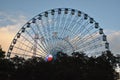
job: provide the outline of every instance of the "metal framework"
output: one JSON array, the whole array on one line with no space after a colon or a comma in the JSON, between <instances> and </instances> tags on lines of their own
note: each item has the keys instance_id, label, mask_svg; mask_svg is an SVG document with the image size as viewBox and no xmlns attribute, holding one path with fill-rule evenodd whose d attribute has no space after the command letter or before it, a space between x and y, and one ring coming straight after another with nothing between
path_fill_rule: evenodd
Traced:
<instances>
[{"instance_id":1,"label":"metal framework","mask_svg":"<svg viewBox=\"0 0 120 80\"><path fill-rule=\"evenodd\" d=\"M104 33L102 28L100 28L99 23L95 21L92 17L89 16L85 13L75 9L65 8L55 8L57 9L52 9L41 13L37 15L27 22L18 32L12 41L8 50L7 57L13 57L16 55L28 58L33 56L40 57L44 57L50 54L54 55L55 54L59 51L61 51L68 54L69 55L71 55L72 52L77 52L75 51L81 52L85 52L86 54L91 56L100 54L98 53L109 49L109 43L107 42L107 38L105 34Z\"/></svg>"}]
</instances>

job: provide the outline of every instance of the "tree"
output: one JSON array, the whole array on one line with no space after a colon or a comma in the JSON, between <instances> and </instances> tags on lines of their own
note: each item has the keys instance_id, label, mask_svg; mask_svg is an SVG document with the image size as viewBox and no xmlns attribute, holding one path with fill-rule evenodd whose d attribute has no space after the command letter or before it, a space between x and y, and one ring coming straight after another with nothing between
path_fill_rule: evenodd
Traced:
<instances>
[{"instance_id":1,"label":"tree","mask_svg":"<svg viewBox=\"0 0 120 80\"><path fill-rule=\"evenodd\" d=\"M52 61L46 61L41 57L34 57L27 59L26 59L16 56L8 60L9 59L1 59L0 62L0 80L38 80L40 79L49 80L47 79L52 80L115 80L115 76L114 74L115 72L112 65L111 65L114 61L114 57L110 52L106 52L101 55L102 56L96 57L90 57L86 56L83 52L74 52L71 57L66 54L61 52L58 52L58 54L56 56L57 59L56 59Z\"/></svg>"},{"instance_id":2,"label":"tree","mask_svg":"<svg viewBox=\"0 0 120 80\"><path fill-rule=\"evenodd\" d=\"M0 46L0 59L3 59L5 56L5 51L2 50L1 45Z\"/></svg>"}]
</instances>

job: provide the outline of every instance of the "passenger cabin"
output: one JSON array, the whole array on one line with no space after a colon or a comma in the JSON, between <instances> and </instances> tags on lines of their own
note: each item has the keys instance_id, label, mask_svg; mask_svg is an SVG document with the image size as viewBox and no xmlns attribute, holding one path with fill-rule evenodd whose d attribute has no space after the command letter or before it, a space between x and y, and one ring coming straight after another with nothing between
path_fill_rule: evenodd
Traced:
<instances>
[{"instance_id":1,"label":"passenger cabin","mask_svg":"<svg viewBox=\"0 0 120 80\"><path fill-rule=\"evenodd\" d=\"M108 49L109 49L109 43L107 41L105 44L105 48Z\"/></svg>"},{"instance_id":2,"label":"passenger cabin","mask_svg":"<svg viewBox=\"0 0 120 80\"><path fill-rule=\"evenodd\" d=\"M73 15L75 14L75 10L73 8L71 11L72 16Z\"/></svg>"},{"instance_id":3,"label":"passenger cabin","mask_svg":"<svg viewBox=\"0 0 120 80\"><path fill-rule=\"evenodd\" d=\"M103 35L103 41L107 41L107 36L105 35Z\"/></svg>"},{"instance_id":4,"label":"passenger cabin","mask_svg":"<svg viewBox=\"0 0 120 80\"><path fill-rule=\"evenodd\" d=\"M95 28L98 28L99 27L99 23L96 22L95 24Z\"/></svg>"},{"instance_id":5,"label":"passenger cabin","mask_svg":"<svg viewBox=\"0 0 120 80\"><path fill-rule=\"evenodd\" d=\"M55 11L56 10L51 10L51 15L54 15Z\"/></svg>"},{"instance_id":6,"label":"passenger cabin","mask_svg":"<svg viewBox=\"0 0 120 80\"><path fill-rule=\"evenodd\" d=\"M103 29L101 27L99 30L99 34L103 34Z\"/></svg>"},{"instance_id":7,"label":"passenger cabin","mask_svg":"<svg viewBox=\"0 0 120 80\"><path fill-rule=\"evenodd\" d=\"M84 19L87 20L88 19L88 15L86 14L84 14Z\"/></svg>"}]
</instances>

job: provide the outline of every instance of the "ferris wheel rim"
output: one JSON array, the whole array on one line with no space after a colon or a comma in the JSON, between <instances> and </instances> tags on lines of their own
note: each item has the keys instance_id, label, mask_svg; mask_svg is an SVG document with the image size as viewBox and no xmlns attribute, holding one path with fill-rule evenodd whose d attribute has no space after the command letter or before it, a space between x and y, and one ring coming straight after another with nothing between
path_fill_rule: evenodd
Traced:
<instances>
[{"instance_id":1,"label":"ferris wheel rim","mask_svg":"<svg viewBox=\"0 0 120 80\"><path fill-rule=\"evenodd\" d=\"M25 25L23 25L19 31L17 33L13 39L13 40L10 45L12 45L14 47L13 41L16 39L17 41L18 37L17 39L17 34L20 34L21 36L22 32L21 30L24 28L27 28L24 26L26 26L30 23L31 24L34 19L38 19L38 16L42 15L43 16L47 11L49 15L50 14L52 10L54 10L56 13L57 11L55 11L60 9L62 10L60 11L64 10L62 11L69 10L67 11L75 10L75 12L78 12L80 10L68 8L56 8L54 9L52 9L44 11L45 12L39 13L39 14L35 16L27 22L26 21ZM97 25L99 24L93 19L93 18L89 16L85 13L80 11L82 15L83 14L86 15L90 20L91 18L93 22ZM100 30L102 30L102 27L101 29L99 25L98 28ZM9 54L9 51L10 47L9 47L8 52ZM106 34L102 33L100 33L104 35ZM108 43L107 40L106 43ZM8 55L7 55L8 57L10 56ZM12 50L11 49L11 51L12 51ZM10 54L11 56L11 53Z\"/></svg>"}]
</instances>

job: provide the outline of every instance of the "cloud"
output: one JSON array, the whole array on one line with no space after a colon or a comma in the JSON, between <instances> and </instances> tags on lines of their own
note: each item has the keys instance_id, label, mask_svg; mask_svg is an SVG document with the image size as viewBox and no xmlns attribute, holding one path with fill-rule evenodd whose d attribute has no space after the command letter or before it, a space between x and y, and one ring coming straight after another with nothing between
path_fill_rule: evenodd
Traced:
<instances>
[{"instance_id":1,"label":"cloud","mask_svg":"<svg viewBox=\"0 0 120 80\"><path fill-rule=\"evenodd\" d=\"M25 21L26 19L27 18L23 15L18 13L9 14L4 12L0 12L0 27L4 27L10 25L14 25L20 22L21 23Z\"/></svg>"},{"instance_id":2,"label":"cloud","mask_svg":"<svg viewBox=\"0 0 120 80\"><path fill-rule=\"evenodd\" d=\"M112 52L116 54L120 54L120 31L109 31L110 34L108 36L108 41L110 44L110 48Z\"/></svg>"},{"instance_id":3,"label":"cloud","mask_svg":"<svg viewBox=\"0 0 120 80\"><path fill-rule=\"evenodd\" d=\"M4 12L0 12L0 45L2 45L3 50L7 51L10 44L12 40L20 28L24 25L26 21L26 17L23 15L19 14L15 14L11 15L13 14L8 14Z\"/></svg>"}]
</instances>

